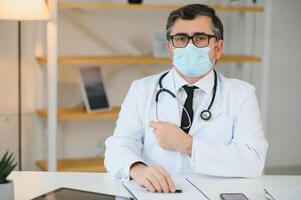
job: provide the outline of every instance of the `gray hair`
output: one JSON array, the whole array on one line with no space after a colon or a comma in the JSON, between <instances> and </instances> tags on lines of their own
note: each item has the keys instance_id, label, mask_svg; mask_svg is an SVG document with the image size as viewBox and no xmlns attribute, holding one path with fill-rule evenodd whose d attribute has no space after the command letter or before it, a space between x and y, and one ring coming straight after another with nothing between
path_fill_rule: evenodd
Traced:
<instances>
[{"instance_id":1,"label":"gray hair","mask_svg":"<svg viewBox=\"0 0 301 200\"><path fill-rule=\"evenodd\" d=\"M216 39L216 41L223 40L223 25L220 19L216 14L215 10L212 8L206 5L200 4L191 4L186 6L185 6L171 12L167 20L166 29L166 35L168 42L171 38L171 36L172 28L176 20L179 19L192 20L196 18L198 16L206 16L210 17L211 21L211 27Z\"/></svg>"}]
</instances>

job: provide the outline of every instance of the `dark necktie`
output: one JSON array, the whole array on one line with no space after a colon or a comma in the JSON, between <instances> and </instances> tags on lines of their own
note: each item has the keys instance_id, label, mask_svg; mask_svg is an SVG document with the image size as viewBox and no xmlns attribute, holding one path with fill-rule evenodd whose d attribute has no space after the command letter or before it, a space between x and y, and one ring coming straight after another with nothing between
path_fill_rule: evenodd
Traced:
<instances>
[{"instance_id":1,"label":"dark necktie","mask_svg":"<svg viewBox=\"0 0 301 200\"><path fill-rule=\"evenodd\" d=\"M190 86L186 86L188 85L183 86L183 87L187 94L187 97L185 101L184 106L188 113L191 120L191 125L192 124L193 118L193 101L194 89L198 88L195 86L188 87ZM181 125L181 129L187 133L189 132L190 127L186 129L183 127L188 127L190 124L189 125L189 120L187 114L183 108L182 114Z\"/></svg>"}]
</instances>

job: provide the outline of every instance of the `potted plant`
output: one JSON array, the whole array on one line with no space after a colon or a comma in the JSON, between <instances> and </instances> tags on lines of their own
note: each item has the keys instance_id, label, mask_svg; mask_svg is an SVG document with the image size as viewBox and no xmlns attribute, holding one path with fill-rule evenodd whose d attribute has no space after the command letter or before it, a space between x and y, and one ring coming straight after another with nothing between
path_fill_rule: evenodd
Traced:
<instances>
[{"instance_id":1,"label":"potted plant","mask_svg":"<svg viewBox=\"0 0 301 200\"><path fill-rule=\"evenodd\" d=\"M12 180L8 180L7 178L17 165L14 161L13 154L7 151L1 159L0 162L0 200L13 200L14 198L14 189L13 182Z\"/></svg>"}]
</instances>

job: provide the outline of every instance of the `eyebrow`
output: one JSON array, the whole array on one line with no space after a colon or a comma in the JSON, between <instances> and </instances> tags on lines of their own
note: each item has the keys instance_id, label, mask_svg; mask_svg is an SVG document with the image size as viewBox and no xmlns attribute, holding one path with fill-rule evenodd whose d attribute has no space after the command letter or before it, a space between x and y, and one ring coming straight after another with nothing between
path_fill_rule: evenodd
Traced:
<instances>
[{"instance_id":1,"label":"eyebrow","mask_svg":"<svg viewBox=\"0 0 301 200\"><path fill-rule=\"evenodd\" d=\"M212 34L211 34L203 32L193 32L192 35L193 36L197 34L201 34L210 35L214 35ZM173 34L176 35L188 35L189 37L189 34L184 32L180 32L180 33Z\"/></svg>"}]
</instances>

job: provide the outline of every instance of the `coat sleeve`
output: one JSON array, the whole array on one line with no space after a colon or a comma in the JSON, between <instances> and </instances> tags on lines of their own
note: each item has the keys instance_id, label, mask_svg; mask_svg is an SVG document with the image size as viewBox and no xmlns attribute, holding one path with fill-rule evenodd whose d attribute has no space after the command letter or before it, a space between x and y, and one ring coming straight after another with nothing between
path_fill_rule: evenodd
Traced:
<instances>
[{"instance_id":1,"label":"coat sleeve","mask_svg":"<svg viewBox=\"0 0 301 200\"><path fill-rule=\"evenodd\" d=\"M267 147L268 145L263 132L259 109L255 93L255 89L243 102L238 110L238 114L234 117L232 133L233 135L231 142L227 144L223 143L220 141L215 141L194 136L193 139L192 149L191 164L195 172L209 175L229 177L244 177L253 178L261 176L264 166Z\"/></svg>"},{"instance_id":2,"label":"coat sleeve","mask_svg":"<svg viewBox=\"0 0 301 200\"><path fill-rule=\"evenodd\" d=\"M112 174L115 178L122 179L129 179L129 170L131 165L136 162L144 162L141 158L142 145L143 137L143 127L141 118L139 112L138 99L137 88L135 82L133 82L126 97L122 103L121 108L113 136L109 137L105 142L106 147L104 164L108 172Z\"/></svg>"}]
</instances>

